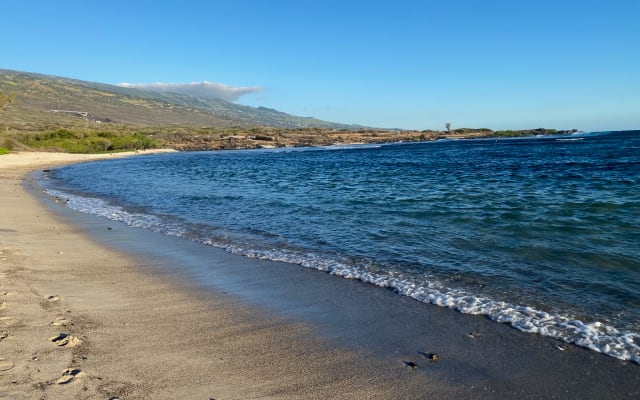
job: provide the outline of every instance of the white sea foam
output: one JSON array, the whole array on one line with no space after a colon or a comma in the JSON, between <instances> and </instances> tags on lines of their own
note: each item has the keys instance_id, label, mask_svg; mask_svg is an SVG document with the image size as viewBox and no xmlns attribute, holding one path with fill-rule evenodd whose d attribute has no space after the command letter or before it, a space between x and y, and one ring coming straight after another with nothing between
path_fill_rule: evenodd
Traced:
<instances>
[{"instance_id":1,"label":"white sea foam","mask_svg":"<svg viewBox=\"0 0 640 400\"><path fill-rule=\"evenodd\" d=\"M317 269L350 279L357 279L377 286L394 289L398 293L415 299L419 301L449 308L468 314L485 315L496 321L506 323L522 331L548 336L571 343L624 360L640 363L640 334L619 331L615 328L599 322L587 323L556 314L549 313L524 306L517 306L483 297L477 297L463 290L447 288L435 280L425 280L419 284L403 279L361 270L343 263L330 261L310 254L298 254L281 250L248 252L243 255L255 258L294 263L304 267Z\"/></svg>"},{"instance_id":2,"label":"white sea foam","mask_svg":"<svg viewBox=\"0 0 640 400\"><path fill-rule=\"evenodd\" d=\"M114 221L118 221L132 227L143 228L162 233L174 236L181 236L186 233L185 229L176 224L169 224L158 217L147 213L134 213L126 211L121 207L112 205L101 199L73 195L49 188L46 192L51 196L65 199L68 207L77 211L89 214L100 216Z\"/></svg>"},{"instance_id":3,"label":"white sea foam","mask_svg":"<svg viewBox=\"0 0 640 400\"><path fill-rule=\"evenodd\" d=\"M204 244L222 248L231 253L253 258L297 264L303 267L315 269L350 279L355 279L378 286L392 289L398 293L415 299L419 301L453 309L466 314L485 315L496 321L509 324L519 330L551 337L581 346L620 359L640 363L640 334L633 332L624 332L600 322L587 323L570 317L543 311L530 307L510 304L485 297L477 296L462 289L446 287L435 279L424 277L418 282L400 275L378 273L353 266L348 263L329 259L319 254L299 252L285 249L259 250L222 242L209 238L195 239ZM49 188L48 195L66 199L67 206L78 211L99 216L124 223L129 226L142 228L172 236L185 237L188 229L177 223L169 223L157 216L144 213L131 212L100 199L73 195Z\"/></svg>"}]
</instances>

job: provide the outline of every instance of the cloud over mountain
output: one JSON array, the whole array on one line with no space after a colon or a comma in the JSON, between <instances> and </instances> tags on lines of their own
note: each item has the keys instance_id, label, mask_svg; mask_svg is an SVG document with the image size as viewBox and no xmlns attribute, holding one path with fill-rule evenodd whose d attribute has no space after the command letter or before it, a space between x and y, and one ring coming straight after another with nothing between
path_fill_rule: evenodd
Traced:
<instances>
[{"instance_id":1,"label":"cloud over mountain","mask_svg":"<svg viewBox=\"0 0 640 400\"><path fill-rule=\"evenodd\" d=\"M262 88L255 86L248 87L236 86L231 86L220 83L214 83L206 81L201 82L181 83L153 83L149 84L121 83L117 84L117 86L140 89L159 92L169 92L183 94L197 97L221 99L228 101L234 101L244 95L260 92Z\"/></svg>"}]
</instances>

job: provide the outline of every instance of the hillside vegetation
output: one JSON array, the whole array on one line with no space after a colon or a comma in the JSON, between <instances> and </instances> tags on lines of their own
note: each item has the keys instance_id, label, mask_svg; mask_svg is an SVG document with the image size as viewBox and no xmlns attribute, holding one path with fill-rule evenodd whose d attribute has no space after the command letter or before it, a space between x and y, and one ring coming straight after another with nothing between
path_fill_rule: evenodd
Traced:
<instances>
[{"instance_id":1,"label":"hillside vegetation","mask_svg":"<svg viewBox=\"0 0 640 400\"><path fill-rule=\"evenodd\" d=\"M264 107L248 107L221 100L200 98L171 93L160 93L45 75L5 70L0 70L0 154L13 150L36 150L93 153L167 147L179 150L198 150L330 145L353 143L380 143L400 141L419 141L446 138L453 139L477 137L535 135L558 133L554 130L541 129L522 131L494 131L487 129L460 129L441 131L382 130L329 122L306 117L298 117Z\"/></svg>"},{"instance_id":2,"label":"hillside vegetation","mask_svg":"<svg viewBox=\"0 0 640 400\"><path fill-rule=\"evenodd\" d=\"M28 127L41 127L51 123L64 123L70 117L85 118L89 121L103 123L116 123L133 126L158 126L223 127L238 126L249 127L259 125L287 128L318 127L332 129L355 129L359 126L328 122L312 118L295 116L264 107L249 107L217 99L209 99L164 92L154 92L52 76L0 69L0 92L8 96L14 96L16 101L4 110L2 117L5 123L15 128Z\"/></svg>"}]
</instances>

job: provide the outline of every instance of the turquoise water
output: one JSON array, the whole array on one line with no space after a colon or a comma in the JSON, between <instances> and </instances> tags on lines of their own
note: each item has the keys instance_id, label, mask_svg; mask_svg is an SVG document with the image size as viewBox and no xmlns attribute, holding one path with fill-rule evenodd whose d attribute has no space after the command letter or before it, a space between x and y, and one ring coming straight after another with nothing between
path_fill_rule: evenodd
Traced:
<instances>
[{"instance_id":1,"label":"turquoise water","mask_svg":"<svg viewBox=\"0 0 640 400\"><path fill-rule=\"evenodd\" d=\"M249 257L285 261L396 290L399 294L473 314L483 314L525 331L551 336L623 359L640 362L640 131L518 139L447 141L391 145L180 153L128 158L68 166L54 171L46 182L52 194L67 198L69 207L141 227L219 247Z\"/></svg>"}]
</instances>

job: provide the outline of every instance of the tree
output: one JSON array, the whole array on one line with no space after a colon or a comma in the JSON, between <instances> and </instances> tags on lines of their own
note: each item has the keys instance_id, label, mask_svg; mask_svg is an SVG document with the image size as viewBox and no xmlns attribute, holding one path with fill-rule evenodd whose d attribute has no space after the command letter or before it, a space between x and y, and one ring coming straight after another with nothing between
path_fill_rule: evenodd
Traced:
<instances>
[{"instance_id":1,"label":"tree","mask_svg":"<svg viewBox=\"0 0 640 400\"><path fill-rule=\"evenodd\" d=\"M450 132L451 124L450 122L446 122L445 125L446 131L449 132Z\"/></svg>"}]
</instances>

